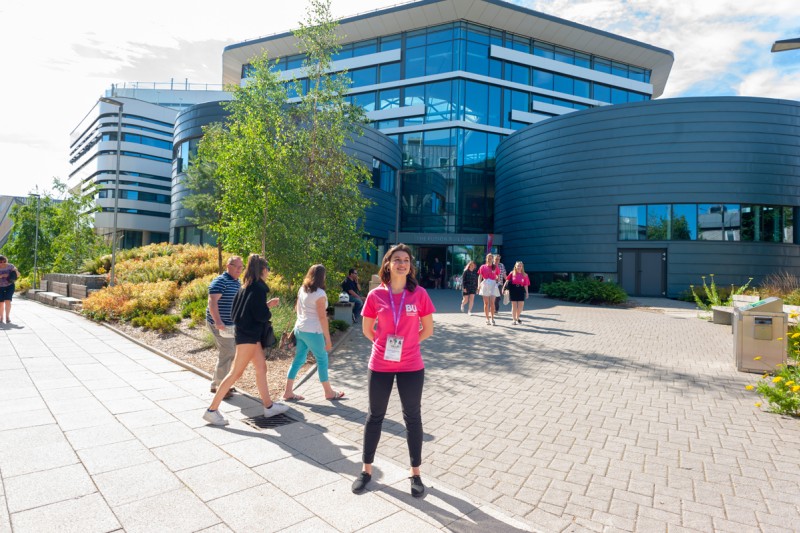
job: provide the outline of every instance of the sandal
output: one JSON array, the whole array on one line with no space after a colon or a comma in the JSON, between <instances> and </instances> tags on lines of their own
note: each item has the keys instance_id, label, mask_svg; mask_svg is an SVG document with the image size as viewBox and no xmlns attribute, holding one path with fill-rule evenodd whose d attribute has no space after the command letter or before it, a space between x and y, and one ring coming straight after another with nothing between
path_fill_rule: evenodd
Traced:
<instances>
[{"instance_id":1,"label":"sandal","mask_svg":"<svg viewBox=\"0 0 800 533\"><path fill-rule=\"evenodd\" d=\"M344 391L340 391L336 393L334 397L327 397L326 395L326 400L332 401L341 399L345 397L345 393Z\"/></svg>"},{"instance_id":2,"label":"sandal","mask_svg":"<svg viewBox=\"0 0 800 533\"><path fill-rule=\"evenodd\" d=\"M283 399L286 401L300 401L305 400L305 397L294 393L291 396L287 397L284 394Z\"/></svg>"}]
</instances>

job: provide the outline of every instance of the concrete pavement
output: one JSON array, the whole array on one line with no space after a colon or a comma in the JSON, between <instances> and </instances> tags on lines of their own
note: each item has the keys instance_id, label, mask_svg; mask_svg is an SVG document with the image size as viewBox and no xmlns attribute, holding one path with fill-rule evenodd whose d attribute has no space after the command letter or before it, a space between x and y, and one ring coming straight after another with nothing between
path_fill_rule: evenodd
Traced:
<instances>
[{"instance_id":1,"label":"concrete pavement","mask_svg":"<svg viewBox=\"0 0 800 533\"><path fill-rule=\"evenodd\" d=\"M331 370L332 382L349 392L346 402L326 402L314 377L298 389L308 400L293 405L291 416L300 422L262 431L240 420L258 412L257 404L240 395L224 407L233 424L224 429L204 426L200 416L209 399L207 381L78 316L22 300L14 302L14 317L21 327L0 328L0 369L4 415L0 420L0 477L6 505L0 512L0 530L39 531L57 521L78 531L317 530L434 531L791 531L800 520L800 422L764 412L744 386L758 377L734 370L730 328L698 320L688 303L643 299L635 310L585 306L532 297L520 326L512 326L507 306L492 328L480 317L459 313L457 292L431 291L437 310L435 335L423 344L427 368L423 407L425 434L423 477L430 490L421 502L408 496L407 459L399 402L394 394L375 464L380 473L367 495L353 496L348 487L359 469L361 429L366 413L365 379L369 345L360 335L352 335L337 349Z\"/></svg>"},{"instance_id":2,"label":"concrete pavement","mask_svg":"<svg viewBox=\"0 0 800 533\"><path fill-rule=\"evenodd\" d=\"M13 324L0 326L0 397L3 407L0 426L0 531L26 532L191 531L529 531L533 528L487 504L426 475L428 494L420 501L410 497L407 469L390 461L379 462L369 492L358 497L350 492L351 481L360 470L360 451L355 443L341 440L323 424L309 420L309 414L340 409L338 404L296 406L289 413L297 422L264 431L242 421L261 412L260 404L240 394L222 407L232 424L224 428L206 426L201 416L210 399L207 379L181 368L109 330L72 313L21 299L13 304ZM343 403L340 410L352 414L355 408Z\"/></svg>"}]
</instances>

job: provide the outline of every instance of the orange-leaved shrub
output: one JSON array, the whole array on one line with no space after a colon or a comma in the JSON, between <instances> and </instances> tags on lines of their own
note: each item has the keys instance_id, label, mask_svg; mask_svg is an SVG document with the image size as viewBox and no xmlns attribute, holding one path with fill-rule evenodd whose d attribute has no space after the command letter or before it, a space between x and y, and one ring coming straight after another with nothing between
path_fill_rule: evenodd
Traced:
<instances>
[{"instance_id":1,"label":"orange-leaved shrub","mask_svg":"<svg viewBox=\"0 0 800 533\"><path fill-rule=\"evenodd\" d=\"M82 313L95 320L109 320L128 319L149 313L165 314L172 306L178 294L178 284L173 281L159 281L157 282L133 283L120 283L112 287L107 287L90 295L84 300Z\"/></svg>"}]
</instances>

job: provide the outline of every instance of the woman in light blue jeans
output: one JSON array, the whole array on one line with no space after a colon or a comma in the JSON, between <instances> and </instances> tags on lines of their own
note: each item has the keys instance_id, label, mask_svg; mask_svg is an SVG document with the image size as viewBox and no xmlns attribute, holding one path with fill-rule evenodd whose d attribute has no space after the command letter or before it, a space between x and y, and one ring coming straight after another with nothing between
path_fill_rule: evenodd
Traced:
<instances>
[{"instance_id":1,"label":"woman in light blue jeans","mask_svg":"<svg viewBox=\"0 0 800 533\"><path fill-rule=\"evenodd\" d=\"M310 267L298 292L296 308L297 318L294 328L297 343L294 361L288 373L285 392L283 396L284 400L305 400L303 396L296 394L293 389L294 382L300 369L306 362L307 354L310 349L316 359L320 381L323 387L326 399L331 400L340 399L346 395L343 391L334 391L329 382L328 373L328 352L332 347L327 316L327 309L328 305L325 290L326 271L324 265L318 264Z\"/></svg>"}]
</instances>

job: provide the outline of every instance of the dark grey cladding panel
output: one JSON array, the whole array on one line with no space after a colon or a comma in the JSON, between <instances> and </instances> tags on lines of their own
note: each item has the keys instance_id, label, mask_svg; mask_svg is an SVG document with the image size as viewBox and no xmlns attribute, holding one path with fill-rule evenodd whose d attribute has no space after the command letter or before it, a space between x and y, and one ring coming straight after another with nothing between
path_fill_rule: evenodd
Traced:
<instances>
[{"instance_id":1,"label":"dark grey cladding panel","mask_svg":"<svg viewBox=\"0 0 800 533\"><path fill-rule=\"evenodd\" d=\"M185 140L202 136L202 127L217 122L223 121L230 113L223 108L223 102L217 101L198 104L190 107L178 114L175 121L174 132L174 143L177 144Z\"/></svg>"},{"instance_id":2,"label":"dark grey cladding panel","mask_svg":"<svg viewBox=\"0 0 800 533\"><path fill-rule=\"evenodd\" d=\"M504 257L524 261L529 272L616 272L617 248L659 248L668 249L668 295L675 296L691 283L700 283L700 274L716 273L720 283L743 283L751 276L760 277L776 270L800 268L800 245L723 242L634 242L617 240L618 205L666 203L743 203L800 206L800 103L792 101L741 97L671 99L604 107L567 114L529 126L506 138L497 149L495 216L495 231L504 236Z\"/></svg>"}]
</instances>

